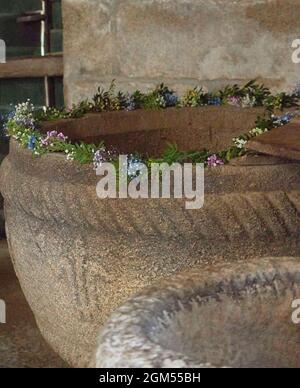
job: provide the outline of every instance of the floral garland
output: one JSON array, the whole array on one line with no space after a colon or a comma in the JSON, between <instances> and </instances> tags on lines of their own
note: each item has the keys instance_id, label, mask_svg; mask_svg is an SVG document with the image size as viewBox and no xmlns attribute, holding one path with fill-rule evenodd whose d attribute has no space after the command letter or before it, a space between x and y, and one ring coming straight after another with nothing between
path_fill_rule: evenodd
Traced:
<instances>
[{"instance_id":1,"label":"floral garland","mask_svg":"<svg viewBox=\"0 0 300 388\"><path fill-rule=\"evenodd\" d=\"M63 133L56 131L50 131L44 136L39 130L39 121L47 119L55 119L68 116L80 117L78 107L73 109L73 113L54 110L49 111L45 109L41 115L29 100L23 103L16 105L14 111L10 114L4 127L7 135L12 137L24 147L32 151L35 157L51 152L64 152L68 160L76 161L82 164L93 163L94 169L105 162L118 163L118 154L117 150L106 148L103 143L96 145L82 142L75 144L71 143ZM274 128L287 124L296 114L287 113L279 117L269 114L269 118L257 118L256 127L247 133L233 139L233 143L229 148L216 153L212 153L208 151L186 152L181 152L176 145L169 144L160 159L150 158L145 160L138 154L128 155L128 175L130 179L136 174L137 166L142 163L149 165L153 162L167 163L182 162L204 163L207 167L215 167L226 164L233 158L246 154L245 146L250 139ZM161 84L150 96L155 96L152 102L148 99L148 106L152 105L153 109L158 100L160 105L164 107L177 105L184 106L198 106L202 104L201 99L204 95L201 89L197 88L187 92L180 102L174 92ZM257 97L245 94L244 90L234 86L226 89L217 96L210 95L205 97L211 99L209 104L220 105L225 97L228 105L253 106L257 103ZM103 91L98 90L97 97L94 97L95 104L113 103L112 91L106 95ZM256 88L257 95L262 94L270 97L267 91L250 82L246 89ZM129 97L132 104L131 108L127 106L128 110L133 108L133 101L136 109L137 91L135 97ZM78 105L82 107L88 103L84 102ZM118 101L122 98L119 94ZM139 99L143 98L140 93Z\"/></svg>"},{"instance_id":2,"label":"floral garland","mask_svg":"<svg viewBox=\"0 0 300 388\"><path fill-rule=\"evenodd\" d=\"M247 107L265 107L270 113L276 109L288 108L297 105L300 99L300 84L289 94L284 92L273 95L270 90L263 85L258 85L254 79L241 87L237 85L228 86L216 92L209 92L202 86L187 90L181 98L174 91L164 84L160 84L155 88L146 93L137 90L131 94L116 90L115 80L107 90L99 87L96 93L91 100L87 99L73 105L71 109L45 108L38 113L38 120L54 120L66 118L78 118L89 112L119 111L124 110L130 111L138 109L162 109L172 107L188 107L229 105L246 108Z\"/></svg>"}]
</instances>

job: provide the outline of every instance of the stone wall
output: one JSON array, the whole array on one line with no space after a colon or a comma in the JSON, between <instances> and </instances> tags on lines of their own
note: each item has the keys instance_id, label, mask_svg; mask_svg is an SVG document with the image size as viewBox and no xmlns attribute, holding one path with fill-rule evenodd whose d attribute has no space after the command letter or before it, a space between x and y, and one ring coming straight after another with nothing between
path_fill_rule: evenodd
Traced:
<instances>
[{"instance_id":1,"label":"stone wall","mask_svg":"<svg viewBox=\"0 0 300 388\"><path fill-rule=\"evenodd\" d=\"M294 39L300 38L300 0L295 0L163 0L63 0L65 71L65 97L68 104L93 93L99 84L108 84L114 78L122 89L147 88L163 81L180 91L199 82L213 89L230 82L243 82L254 78L258 78L276 89L291 89L300 78L300 64L294 64L291 59L293 50L291 46Z\"/></svg>"},{"instance_id":2,"label":"stone wall","mask_svg":"<svg viewBox=\"0 0 300 388\"><path fill-rule=\"evenodd\" d=\"M5 223L4 218L3 199L3 198L0 192L0 194L0 238L3 238L5 234ZM7 139L6 139L2 137L0 132L0 166L2 162L2 161L7 154L8 152L8 144ZM1 126L1 121L0 124ZM1 191L1 187L0 189Z\"/></svg>"}]
</instances>

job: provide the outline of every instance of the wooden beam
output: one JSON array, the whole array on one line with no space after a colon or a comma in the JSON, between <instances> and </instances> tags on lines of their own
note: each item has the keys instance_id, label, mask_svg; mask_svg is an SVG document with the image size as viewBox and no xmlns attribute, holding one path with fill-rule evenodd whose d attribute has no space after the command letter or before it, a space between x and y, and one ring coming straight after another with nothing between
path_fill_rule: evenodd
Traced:
<instances>
[{"instance_id":1,"label":"wooden beam","mask_svg":"<svg viewBox=\"0 0 300 388\"><path fill-rule=\"evenodd\" d=\"M54 55L49 55L42 57L28 57L12 59L8 60L6 63L0 64L0 79L7 78L27 78L46 77L63 76L63 54L56 54Z\"/></svg>"}]
</instances>

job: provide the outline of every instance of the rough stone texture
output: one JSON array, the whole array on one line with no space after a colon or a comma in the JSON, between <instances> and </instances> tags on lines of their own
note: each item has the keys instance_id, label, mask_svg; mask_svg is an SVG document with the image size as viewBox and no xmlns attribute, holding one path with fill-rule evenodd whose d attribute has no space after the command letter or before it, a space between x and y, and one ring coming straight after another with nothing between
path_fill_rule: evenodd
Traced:
<instances>
[{"instance_id":1,"label":"rough stone texture","mask_svg":"<svg viewBox=\"0 0 300 388\"><path fill-rule=\"evenodd\" d=\"M8 240L12 259L26 297L33 311L42 334L58 353L73 366L86 366L90 359L91 351L95 346L97 332L114 309L134 293L155 280L166 277L196 264L211 263L270 254L279 255L300 255L299 242L300 218L300 165L295 163L270 166L229 167L207 170L205 206L201 210L186 211L184 200L99 200L96 195L97 178L90 165L82 167L66 161L64 155L48 154L37 161L30 152L21 148L13 140L9 157L2 163L0 184L5 200L5 210Z\"/></svg>"},{"instance_id":2,"label":"rough stone texture","mask_svg":"<svg viewBox=\"0 0 300 388\"><path fill-rule=\"evenodd\" d=\"M290 89L299 79L299 64L292 63L292 41L300 37L300 9L298 0L226 0L226 8L222 0L63 0L64 42L64 67L65 97L68 104L93 94L100 83L107 86L114 78L122 89L131 90L137 88L146 89L164 81L181 92L187 88L199 83L213 89L232 82L243 82L251 79L258 78L276 89Z\"/></svg>"},{"instance_id":3,"label":"rough stone texture","mask_svg":"<svg viewBox=\"0 0 300 388\"><path fill-rule=\"evenodd\" d=\"M5 221L4 217L3 202L3 198L0 194L0 238L3 238L5 235Z\"/></svg>"},{"instance_id":4,"label":"rough stone texture","mask_svg":"<svg viewBox=\"0 0 300 388\"><path fill-rule=\"evenodd\" d=\"M235 158L230 161L229 164L233 166L250 166L265 165L286 164L291 163L293 162L287 159L264 154L248 152L244 155L240 157Z\"/></svg>"},{"instance_id":5,"label":"rough stone texture","mask_svg":"<svg viewBox=\"0 0 300 388\"><path fill-rule=\"evenodd\" d=\"M3 206L3 198L1 194L0 195L0 238L3 238L5 235L5 224ZM4 158L8 153L8 142L7 142L0 133L0 166Z\"/></svg>"},{"instance_id":6,"label":"rough stone texture","mask_svg":"<svg viewBox=\"0 0 300 388\"><path fill-rule=\"evenodd\" d=\"M13 269L10 259L6 242L3 239L0 243L0 298L6 302L7 324L0 323L0 368L60 368L67 366L53 351L46 343L42 337L37 327L32 313L25 299Z\"/></svg>"},{"instance_id":7,"label":"rough stone texture","mask_svg":"<svg viewBox=\"0 0 300 388\"><path fill-rule=\"evenodd\" d=\"M246 147L249 149L271 155L289 159L296 160L300 161L300 119L295 119L294 121L283 127L280 127L256 137L247 143Z\"/></svg>"},{"instance_id":8,"label":"rough stone texture","mask_svg":"<svg viewBox=\"0 0 300 388\"><path fill-rule=\"evenodd\" d=\"M84 140L96 144L103 140L106 146L113 146L125 153L137 152L160 156L167 143L175 143L181 151L196 149L200 150L205 148L214 151L218 151L232 145L232 138L248 131L254 127L257 117L264 115L264 108L258 108L214 107L201 107L199 108L171 108L163 110L139 110L128 112L124 111L118 112L94 113L88 114L79 119L68 119L43 123L42 129L44 132L55 129L62 132L74 141Z\"/></svg>"},{"instance_id":9,"label":"rough stone texture","mask_svg":"<svg viewBox=\"0 0 300 388\"><path fill-rule=\"evenodd\" d=\"M81 166L67 161L63 154L48 154L37 160L33 158L31 152L22 148L12 140L10 153L1 166L0 185L5 201L5 213L10 251L17 275L43 335L58 353L73 366L86 366L95 347L97 333L112 311L131 295L157 279L164 278L196 264L233 261L242 257L246 260L253 257L271 255L277 256L300 255L299 233L300 229L300 164L294 163L269 166L255 166L243 167L227 166L207 170L205 204L203 209L189 211L185 210L185 200L175 199L101 200L96 197L96 184L98 180L91 166Z\"/></svg>"},{"instance_id":10,"label":"rough stone texture","mask_svg":"<svg viewBox=\"0 0 300 388\"><path fill-rule=\"evenodd\" d=\"M292 302L300 296L300 258L279 258L253 260L251 263L235 263L196 268L189 272L183 273L143 291L128 301L112 315L100 333L96 355L93 359L92 366L103 368L131 368L192 367L285 368L299 368L300 361L297 356L299 344L299 326L292 322Z\"/></svg>"}]
</instances>

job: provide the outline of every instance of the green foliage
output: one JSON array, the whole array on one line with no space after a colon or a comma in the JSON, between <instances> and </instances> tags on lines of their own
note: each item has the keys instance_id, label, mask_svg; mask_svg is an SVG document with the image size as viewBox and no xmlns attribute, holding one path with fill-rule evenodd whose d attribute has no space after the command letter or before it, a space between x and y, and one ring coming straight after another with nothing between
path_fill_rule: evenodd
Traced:
<instances>
[{"instance_id":1,"label":"green foliage","mask_svg":"<svg viewBox=\"0 0 300 388\"><path fill-rule=\"evenodd\" d=\"M233 86L227 85L226 87L219 91L219 95L223 103L223 104L227 103L228 98L231 97L235 96L236 97L243 97L243 93L241 88L236 84L232 85Z\"/></svg>"},{"instance_id":2,"label":"green foliage","mask_svg":"<svg viewBox=\"0 0 300 388\"><path fill-rule=\"evenodd\" d=\"M124 95L120 92L116 93L116 89L115 80L113 80L108 90L102 89L104 88L99 87L96 94L93 97L93 109L98 112L107 111L117 111L121 109L122 108L121 101L124 97Z\"/></svg>"},{"instance_id":3,"label":"green foliage","mask_svg":"<svg viewBox=\"0 0 300 388\"><path fill-rule=\"evenodd\" d=\"M89 164L93 162L93 159L94 153L97 149L101 149L104 145L102 141L99 145L91 144L87 144L83 142L79 142L81 143L72 144L70 143L66 143L63 148L63 152L65 152L68 158L69 159L77 162L80 164Z\"/></svg>"},{"instance_id":4,"label":"green foliage","mask_svg":"<svg viewBox=\"0 0 300 388\"><path fill-rule=\"evenodd\" d=\"M31 150L35 156L51 152L64 152L68 158L82 164L88 164L93 162L95 152L103 147L103 142L99 145L89 144L82 142L78 144L71 144L63 134L53 131L46 136L41 134L37 129L39 121L81 117L89 111L105 111L125 109L131 110L140 108L149 109L158 109L177 105L194 107L202 105L219 105L226 102L231 97L236 97L239 104L247 103L264 104L267 110L265 115L257 118L256 127L247 133L233 139L233 144L228 148L217 153L213 153L206 150L194 151L180 151L176 144L168 144L160 158L150 158L145 162L149 165L154 162L171 164L176 163L202 163L216 166L215 160L221 158L216 162L221 164L246 153L245 146L249 139L271 129L288 123L291 119L292 114L286 114L280 117L276 117L271 114L274 110L296 105L299 100L297 94L289 95L285 93L280 93L276 95L271 95L270 91L262 85L258 85L255 81L251 81L242 87L235 85L226 87L217 93L206 93L199 87L187 91L180 102L174 91L161 84L145 95L139 89L131 95L126 95L121 92L116 92L114 80L107 91L99 88L92 101L86 100L74 105L71 110L48 108L36 111L30 101L17 105L14 115L10 117L6 125L6 129L9 135L14 137L22 146ZM118 159L112 161L117 165Z\"/></svg>"},{"instance_id":5,"label":"green foliage","mask_svg":"<svg viewBox=\"0 0 300 388\"><path fill-rule=\"evenodd\" d=\"M167 143L166 149L165 149L160 158L154 159L153 158L148 160L148 164L155 163L166 163L170 165L174 163L205 163L205 162L210 154L207 150L195 151L179 151L178 146L175 144Z\"/></svg>"},{"instance_id":6,"label":"green foliage","mask_svg":"<svg viewBox=\"0 0 300 388\"><path fill-rule=\"evenodd\" d=\"M93 104L87 99L82 101L77 104L73 104L72 108L68 114L68 117L73 118L78 118L82 117L87 113L93 110Z\"/></svg>"},{"instance_id":7,"label":"green foliage","mask_svg":"<svg viewBox=\"0 0 300 388\"><path fill-rule=\"evenodd\" d=\"M43 109L37 110L35 111L34 116L36 121L54 121L56 120L68 118L69 116L65 109L59 109L51 107L44 107Z\"/></svg>"},{"instance_id":8,"label":"green foliage","mask_svg":"<svg viewBox=\"0 0 300 388\"><path fill-rule=\"evenodd\" d=\"M202 87L195 87L194 89L188 90L186 92L180 101L179 105L182 107L197 107L203 105L207 102L208 97L206 93L204 92Z\"/></svg>"},{"instance_id":9,"label":"green foliage","mask_svg":"<svg viewBox=\"0 0 300 388\"><path fill-rule=\"evenodd\" d=\"M205 92L202 87L196 87L186 92L179 101L174 91L162 83L148 93L143 93L138 89L132 94L116 91L116 85L114 79L107 90L99 87L91 102L87 99L73 105L70 110L53 108L45 108L34 113L36 121L51 121L68 118L79 118L89 112L93 111L97 112L142 109L153 110L165 108L172 106L191 107L195 107L209 105L224 105L231 103L228 99L237 98L236 104L244 107L263 106L271 112L277 109L289 108L297 105L299 101L299 96L295 93L290 95L285 92L272 95L269 89L262 84L258 84L254 79L241 87L236 84L232 85L228 85L216 93Z\"/></svg>"},{"instance_id":10,"label":"green foliage","mask_svg":"<svg viewBox=\"0 0 300 388\"><path fill-rule=\"evenodd\" d=\"M146 109L150 109L154 110L176 105L177 101L177 97L172 102L172 97L175 96L174 91L170 89L162 83L162 84L158 85L155 89L146 94L142 94L141 92L137 91L138 103L139 107Z\"/></svg>"},{"instance_id":11,"label":"green foliage","mask_svg":"<svg viewBox=\"0 0 300 388\"><path fill-rule=\"evenodd\" d=\"M167 144L166 148L164 151L161 156L161 158L157 159L156 163L166 163L170 165L173 163L181 162L182 161L184 157L184 153L178 150L178 146L176 144L168 143Z\"/></svg>"},{"instance_id":12,"label":"green foliage","mask_svg":"<svg viewBox=\"0 0 300 388\"><path fill-rule=\"evenodd\" d=\"M288 95L288 94L284 92L273 95L268 96L264 102L264 106L270 111L274 111L274 110L278 109L282 110L284 108L288 108L292 107L297 106L297 105L299 101L299 97L295 95Z\"/></svg>"},{"instance_id":13,"label":"green foliage","mask_svg":"<svg viewBox=\"0 0 300 388\"><path fill-rule=\"evenodd\" d=\"M151 94L144 95L142 101L142 108L148 110L156 110L164 108L164 101L162 97L153 93L149 93Z\"/></svg>"},{"instance_id":14,"label":"green foliage","mask_svg":"<svg viewBox=\"0 0 300 388\"><path fill-rule=\"evenodd\" d=\"M249 97L254 99L255 101L255 105L257 106L261 106L263 105L265 100L271 93L269 89L262 84L260 85L256 83L256 80L251 80L251 81L247 83L244 87L241 88L241 93L242 97L244 97L249 96Z\"/></svg>"},{"instance_id":15,"label":"green foliage","mask_svg":"<svg viewBox=\"0 0 300 388\"><path fill-rule=\"evenodd\" d=\"M143 107L143 101L144 95L140 90L136 90L132 95L132 100L135 109L139 109Z\"/></svg>"},{"instance_id":16,"label":"green foliage","mask_svg":"<svg viewBox=\"0 0 300 388\"><path fill-rule=\"evenodd\" d=\"M274 127L274 118L273 120L272 116L268 115L266 117L266 115L262 117L260 116L259 115L255 123L258 128L270 130L271 129Z\"/></svg>"},{"instance_id":17,"label":"green foliage","mask_svg":"<svg viewBox=\"0 0 300 388\"><path fill-rule=\"evenodd\" d=\"M228 162L233 159L237 157L243 156L246 152L247 151L243 148L240 148L234 145L227 149L220 152L217 154L226 162Z\"/></svg>"},{"instance_id":18,"label":"green foliage","mask_svg":"<svg viewBox=\"0 0 300 388\"><path fill-rule=\"evenodd\" d=\"M241 87L239 85L235 84L231 86L229 85L223 89L219 91L219 95L223 103L226 104L230 98L234 97L239 98L243 101L243 99L249 101L251 104L251 106L262 106L266 98L271 94L269 89L262 85L256 84L256 80L252 80Z\"/></svg>"},{"instance_id":19,"label":"green foliage","mask_svg":"<svg viewBox=\"0 0 300 388\"><path fill-rule=\"evenodd\" d=\"M42 109L35 111L34 118L35 116L36 121L53 121L62 119L73 118L79 118L83 116L87 113L93 110L93 104L88 100L83 100L77 104L73 104L72 109L68 110L64 109L59 109L51 107L45 107Z\"/></svg>"}]
</instances>

